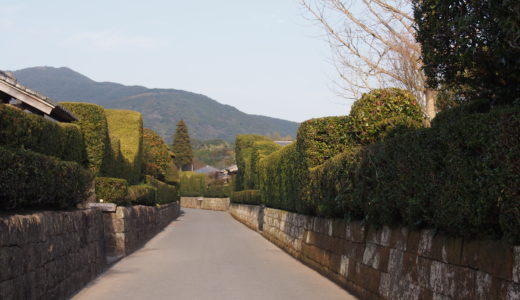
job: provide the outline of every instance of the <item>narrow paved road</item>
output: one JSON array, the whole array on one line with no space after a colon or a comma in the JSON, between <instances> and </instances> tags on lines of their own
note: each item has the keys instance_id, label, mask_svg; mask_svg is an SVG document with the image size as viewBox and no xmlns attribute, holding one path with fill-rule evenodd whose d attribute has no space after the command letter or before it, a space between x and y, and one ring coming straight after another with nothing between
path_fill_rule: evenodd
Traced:
<instances>
[{"instance_id":1,"label":"narrow paved road","mask_svg":"<svg viewBox=\"0 0 520 300\"><path fill-rule=\"evenodd\" d=\"M217 299L263 300L276 299L355 299L344 290L293 258L260 236L232 218L227 212L218 212L201 210L183 209L184 215L170 225L142 248L117 263L78 294L72 299L144 299L148 300L167 299L188 299L192 300Z\"/></svg>"}]
</instances>

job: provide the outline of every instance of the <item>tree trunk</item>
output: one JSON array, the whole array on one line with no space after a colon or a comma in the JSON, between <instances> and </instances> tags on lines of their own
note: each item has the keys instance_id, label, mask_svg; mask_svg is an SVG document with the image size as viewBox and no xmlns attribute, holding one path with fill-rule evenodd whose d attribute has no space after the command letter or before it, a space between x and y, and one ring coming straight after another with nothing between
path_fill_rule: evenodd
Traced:
<instances>
[{"instance_id":1,"label":"tree trunk","mask_svg":"<svg viewBox=\"0 0 520 300\"><path fill-rule=\"evenodd\" d=\"M425 93L426 95L426 109L425 113L426 113L428 119L428 123L432 124L431 123L431 122L436 115L436 112L435 105L437 93L435 90L427 88Z\"/></svg>"}]
</instances>

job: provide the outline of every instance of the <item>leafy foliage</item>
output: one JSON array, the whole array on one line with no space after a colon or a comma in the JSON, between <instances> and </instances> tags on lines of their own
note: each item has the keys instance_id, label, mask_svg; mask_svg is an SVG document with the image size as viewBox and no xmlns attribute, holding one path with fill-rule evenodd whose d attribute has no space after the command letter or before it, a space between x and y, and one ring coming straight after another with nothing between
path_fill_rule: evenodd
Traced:
<instances>
[{"instance_id":1,"label":"leafy foliage","mask_svg":"<svg viewBox=\"0 0 520 300\"><path fill-rule=\"evenodd\" d=\"M520 30L520 3L515 0L495 1L473 0L414 0L415 20L417 24L417 39L422 45L422 53L425 73L428 77L428 83L434 88L440 85L449 88L453 88L461 94L466 101L477 99L488 99L495 103L512 103L519 100L520 94Z\"/></svg>"},{"instance_id":2,"label":"leafy foliage","mask_svg":"<svg viewBox=\"0 0 520 300\"><path fill-rule=\"evenodd\" d=\"M414 129L422 127L422 122L423 118L421 109L415 97L410 92L395 88L388 88L384 89L377 89L365 94L352 105L350 113L350 126L349 130L353 140L358 144L369 144L382 139L390 135L400 134L410 129Z\"/></svg>"},{"instance_id":3,"label":"leafy foliage","mask_svg":"<svg viewBox=\"0 0 520 300\"><path fill-rule=\"evenodd\" d=\"M156 204L165 204L177 201L179 201L179 197L180 197L178 188L176 186L170 185L154 178L150 176L146 176L146 183L152 186L157 189L156 200Z\"/></svg>"},{"instance_id":4,"label":"leafy foliage","mask_svg":"<svg viewBox=\"0 0 520 300\"><path fill-rule=\"evenodd\" d=\"M143 158L143 131L142 118L140 113L134 111L122 110L114 110L106 109L105 113L107 120L110 140L112 145L119 145L116 149L112 148L113 152L116 156L113 160L115 162L114 167L110 172L113 176L126 179L131 184L135 184L139 182L141 178L141 170Z\"/></svg>"},{"instance_id":5,"label":"leafy foliage","mask_svg":"<svg viewBox=\"0 0 520 300\"><path fill-rule=\"evenodd\" d=\"M205 191L206 183L206 174L200 174L193 172L181 172L180 179L180 192L181 196L194 197L203 196Z\"/></svg>"},{"instance_id":6,"label":"leafy foliage","mask_svg":"<svg viewBox=\"0 0 520 300\"><path fill-rule=\"evenodd\" d=\"M229 200L233 203L237 203L254 205L258 205L262 204L262 199L261 194L259 190L245 190L237 192L233 192Z\"/></svg>"},{"instance_id":7,"label":"leafy foliage","mask_svg":"<svg viewBox=\"0 0 520 300\"><path fill-rule=\"evenodd\" d=\"M266 137L257 135L237 135L235 145L236 160L238 168L237 174L235 178L235 190L238 191L246 189L253 189L257 184L256 177L256 167L261 156L264 156L280 148L281 147L273 142L273 141Z\"/></svg>"},{"instance_id":8,"label":"leafy foliage","mask_svg":"<svg viewBox=\"0 0 520 300\"><path fill-rule=\"evenodd\" d=\"M128 186L128 195L130 202L134 205L143 205L152 206L156 205L157 190L158 189L148 184L142 184L138 185Z\"/></svg>"},{"instance_id":9,"label":"leafy foliage","mask_svg":"<svg viewBox=\"0 0 520 300\"><path fill-rule=\"evenodd\" d=\"M235 158L234 145L230 144L226 141L221 139L214 139L205 141L197 140L193 140L192 142L194 157L201 161L206 165L214 166L216 168L222 169L229 166L235 164Z\"/></svg>"},{"instance_id":10,"label":"leafy foliage","mask_svg":"<svg viewBox=\"0 0 520 300\"><path fill-rule=\"evenodd\" d=\"M173 141L172 150L175 156L174 161L178 168L185 171L190 169L191 165L193 161L193 156L191 144L187 126L182 119L177 125L176 132Z\"/></svg>"},{"instance_id":11,"label":"leafy foliage","mask_svg":"<svg viewBox=\"0 0 520 300\"><path fill-rule=\"evenodd\" d=\"M87 160L82 135L78 126L70 123L56 123L39 116L5 105L0 105L0 145L11 148L21 148L48 155L67 161L73 161L86 166Z\"/></svg>"},{"instance_id":12,"label":"leafy foliage","mask_svg":"<svg viewBox=\"0 0 520 300\"><path fill-rule=\"evenodd\" d=\"M109 174L110 167L114 164L114 158L112 154L112 148L109 137L109 133L107 121L103 107L94 104L82 103L61 103L61 105L68 109L79 119L76 123L80 126L86 150L88 161L88 167L96 176Z\"/></svg>"},{"instance_id":13,"label":"leafy foliage","mask_svg":"<svg viewBox=\"0 0 520 300\"><path fill-rule=\"evenodd\" d=\"M168 147L160 136L151 129L145 128L143 133L144 147L143 167L142 168L143 174L152 176L157 179L173 185L178 185L180 181L179 172L172 160L171 153L168 148Z\"/></svg>"},{"instance_id":14,"label":"leafy foliage","mask_svg":"<svg viewBox=\"0 0 520 300\"><path fill-rule=\"evenodd\" d=\"M119 178L103 177L95 177L95 184L96 194L99 201L103 200L104 203L113 203L119 205L130 205L130 200L128 196L128 182L124 179Z\"/></svg>"},{"instance_id":15,"label":"leafy foliage","mask_svg":"<svg viewBox=\"0 0 520 300\"><path fill-rule=\"evenodd\" d=\"M87 198L92 182L92 174L76 163L62 161L53 157L40 154L31 151L20 149L13 150L0 147L0 210L36 208L50 208L61 209L73 207Z\"/></svg>"}]
</instances>

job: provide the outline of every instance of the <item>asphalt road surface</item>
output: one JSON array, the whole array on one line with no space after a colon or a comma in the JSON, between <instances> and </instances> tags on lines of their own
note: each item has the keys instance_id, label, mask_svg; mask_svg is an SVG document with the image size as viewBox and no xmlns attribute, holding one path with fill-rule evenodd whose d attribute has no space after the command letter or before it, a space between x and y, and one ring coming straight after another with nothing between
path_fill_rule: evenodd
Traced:
<instances>
[{"instance_id":1,"label":"asphalt road surface","mask_svg":"<svg viewBox=\"0 0 520 300\"><path fill-rule=\"evenodd\" d=\"M266 240L261 236L235 220L226 212L218 212L183 208L184 214L168 226L142 248L114 265L75 296L72 299L144 299L148 300L167 299L209 299L213 300L224 299L256 300L283 299L356 299L338 286L293 258Z\"/></svg>"}]
</instances>

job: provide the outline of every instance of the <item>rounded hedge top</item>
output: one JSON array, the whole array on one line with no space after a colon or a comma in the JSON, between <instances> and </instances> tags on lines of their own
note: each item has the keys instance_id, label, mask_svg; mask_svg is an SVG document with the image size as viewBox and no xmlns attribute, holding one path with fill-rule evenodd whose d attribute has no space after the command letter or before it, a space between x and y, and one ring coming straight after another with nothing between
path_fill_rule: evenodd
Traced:
<instances>
[{"instance_id":1,"label":"rounded hedge top","mask_svg":"<svg viewBox=\"0 0 520 300\"><path fill-rule=\"evenodd\" d=\"M364 144L374 142L393 133L394 130L399 130L405 128L416 128L421 127L423 116L421 109L415 97L410 92L396 88L387 88L385 89L377 89L365 94L358 100L353 105L350 112L352 131L358 141Z\"/></svg>"}]
</instances>

